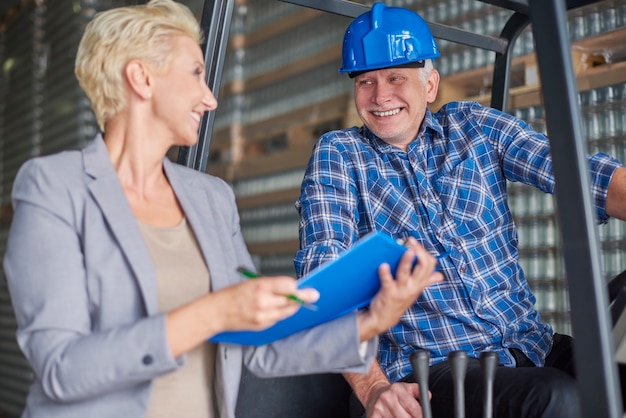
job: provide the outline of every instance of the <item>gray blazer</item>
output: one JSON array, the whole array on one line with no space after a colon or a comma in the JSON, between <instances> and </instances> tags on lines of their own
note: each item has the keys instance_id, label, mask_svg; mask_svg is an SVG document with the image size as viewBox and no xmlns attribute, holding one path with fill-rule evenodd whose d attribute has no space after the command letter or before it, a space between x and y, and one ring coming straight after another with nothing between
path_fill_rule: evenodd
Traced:
<instances>
[{"instance_id":1,"label":"gray blazer","mask_svg":"<svg viewBox=\"0 0 626 418\"><path fill-rule=\"evenodd\" d=\"M13 191L14 215L9 236L4 266L18 324L17 341L37 376L28 395L24 417L101 418L145 416L154 378L184 366L185 358L173 358L166 343L164 315L157 312L156 272L101 136L97 136L85 149L36 158L24 164L15 181ZM352 371L364 373L375 354L377 341L368 342L364 356L359 350L355 313L329 323L259 348L222 344L218 346L215 388L221 417L233 417L243 363L260 376ZM232 190L224 181L170 162L164 159L165 171L199 243L211 275L213 289L219 289L241 280L235 270L238 265L253 266L240 231L238 215Z\"/></svg>"}]
</instances>

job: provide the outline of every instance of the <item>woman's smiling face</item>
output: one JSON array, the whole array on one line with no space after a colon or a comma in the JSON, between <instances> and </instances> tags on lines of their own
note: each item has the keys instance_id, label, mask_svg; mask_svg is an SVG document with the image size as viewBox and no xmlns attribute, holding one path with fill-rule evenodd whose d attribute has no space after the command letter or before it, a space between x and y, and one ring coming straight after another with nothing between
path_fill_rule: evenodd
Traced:
<instances>
[{"instance_id":1,"label":"woman's smiling face","mask_svg":"<svg viewBox=\"0 0 626 418\"><path fill-rule=\"evenodd\" d=\"M158 123L163 123L175 138L176 145L193 145L197 142L200 123L201 118L206 111L214 110L217 106L217 101L205 82L205 69L203 56L200 47L190 38L186 36L178 36L173 41L175 46L176 54L163 75L159 74L155 77L154 110Z\"/></svg>"}]
</instances>

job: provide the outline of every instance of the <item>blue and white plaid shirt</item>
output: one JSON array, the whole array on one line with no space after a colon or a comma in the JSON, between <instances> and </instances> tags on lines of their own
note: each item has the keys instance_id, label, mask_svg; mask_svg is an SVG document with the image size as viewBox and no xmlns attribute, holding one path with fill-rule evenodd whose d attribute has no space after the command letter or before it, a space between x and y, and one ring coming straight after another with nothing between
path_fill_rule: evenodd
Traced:
<instances>
[{"instance_id":1,"label":"blue and white plaid shirt","mask_svg":"<svg viewBox=\"0 0 626 418\"><path fill-rule=\"evenodd\" d=\"M300 231L301 249L295 257L296 273L302 276L321 264L338 257L341 252L372 230L384 231L398 240L413 235L434 255L450 252L439 262L446 280L428 288L404 315L399 323L380 337L379 360L390 381L394 382L411 373L409 354L419 348L428 348L433 364L445 360L449 351L462 350L474 357L487 350L497 351L503 365L514 366L515 362L507 348L518 348L537 365L542 365L551 347L553 330L550 325L542 323L533 296L518 262L518 237L507 202L506 180L526 183L549 193L554 193L554 180L548 139L543 135L535 132L524 122L509 115L473 102L449 103L434 115L429 110L417 138L405 152L385 143L366 128L353 128L324 134L315 146L296 206L301 216ZM594 199L599 222L606 222L605 203L608 184L619 162L602 153L589 158Z\"/></svg>"}]
</instances>

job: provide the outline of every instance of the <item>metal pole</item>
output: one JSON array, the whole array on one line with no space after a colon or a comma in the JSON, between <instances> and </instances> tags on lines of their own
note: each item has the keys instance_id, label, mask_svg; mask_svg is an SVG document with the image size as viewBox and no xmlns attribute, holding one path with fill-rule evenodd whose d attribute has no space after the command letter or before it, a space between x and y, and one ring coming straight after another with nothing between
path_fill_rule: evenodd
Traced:
<instances>
[{"instance_id":1,"label":"metal pole","mask_svg":"<svg viewBox=\"0 0 626 418\"><path fill-rule=\"evenodd\" d=\"M225 58L235 0L205 0L201 22L201 28L206 40L202 47L204 55L207 85L218 99ZM180 147L178 158L178 163L203 172L206 170L208 155L215 116L215 112L207 112L202 118L199 135L198 143L191 147Z\"/></svg>"},{"instance_id":2,"label":"metal pole","mask_svg":"<svg viewBox=\"0 0 626 418\"><path fill-rule=\"evenodd\" d=\"M435 38L448 40L463 45L470 46L500 53L505 52L507 45L507 41L498 37L473 33L469 31L433 22L427 22L432 33ZM371 6L360 4L345 0L279 0L284 2L311 8L347 17L354 18L371 9Z\"/></svg>"},{"instance_id":3,"label":"metal pole","mask_svg":"<svg viewBox=\"0 0 626 418\"><path fill-rule=\"evenodd\" d=\"M528 16L519 13L515 13L509 18L502 31L500 37L507 40L507 47L503 53L496 53L492 83L491 107L507 112L508 108L509 91L511 75L511 69L513 50L516 41L520 34L529 22Z\"/></svg>"},{"instance_id":4,"label":"metal pole","mask_svg":"<svg viewBox=\"0 0 626 418\"><path fill-rule=\"evenodd\" d=\"M583 417L622 417L622 407L609 314L606 285L602 277L599 251L600 243L596 227L596 217L591 196L586 147L576 93L577 91L567 30L565 2L561 0L529 0L529 14L536 45L536 50L546 113L546 120L557 187L556 197L563 252L568 281L573 332L575 336L575 361Z\"/></svg>"}]
</instances>

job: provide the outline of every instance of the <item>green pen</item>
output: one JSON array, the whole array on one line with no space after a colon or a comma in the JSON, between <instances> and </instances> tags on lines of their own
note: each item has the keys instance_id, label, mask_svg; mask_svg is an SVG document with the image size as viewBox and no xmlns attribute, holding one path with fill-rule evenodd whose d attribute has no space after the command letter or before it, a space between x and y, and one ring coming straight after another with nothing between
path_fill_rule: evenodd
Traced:
<instances>
[{"instance_id":1,"label":"green pen","mask_svg":"<svg viewBox=\"0 0 626 418\"><path fill-rule=\"evenodd\" d=\"M308 309L316 311L317 310L317 306L310 304L308 304L304 301L295 295L291 294L287 294L286 297L288 299L295 302ZM260 277L260 275L244 267L238 267L237 270L240 273L245 277L249 279L254 279Z\"/></svg>"}]
</instances>

